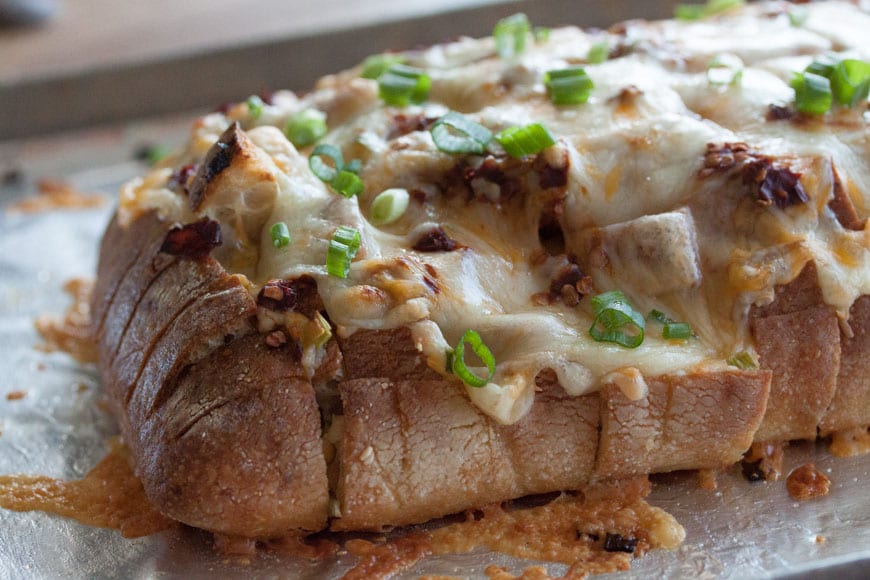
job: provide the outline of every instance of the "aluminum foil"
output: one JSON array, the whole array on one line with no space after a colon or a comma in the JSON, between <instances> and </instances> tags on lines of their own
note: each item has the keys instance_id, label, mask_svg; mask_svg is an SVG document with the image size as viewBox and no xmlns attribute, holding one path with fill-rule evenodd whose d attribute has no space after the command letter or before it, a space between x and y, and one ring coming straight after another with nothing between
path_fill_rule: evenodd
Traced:
<instances>
[{"instance_id":1,"label":"aluminum foil","mask_svg":"<svg viewBox=\"0 0 870 580\"><path fill-rule=\"evenodd\" d=\"M143 163L130 160L135 149L146 143L173 144L183 140L189 118L24 143L0 143L0 177L15 169L24 179L0 186L0 415L0 474L24 473L72 479L81 477L105 455L107 439L116 433L115 421L99 406L100 392L94 368L77 364L63 353L44 353L33 348L39 341L32 324L37 315L62 312L69 301L60 289L68 278L93 275L97 244L112 209L113 197L121 182L144 171ZM718 491L701 490L692 474L667 475L656 481L650 502L672 513L687 529L686 542L676 551L654 551L635 561L632 570L609 578L736 578L785 576L855 578L870 576L870 503L866 489L870 476L870 456L837 459L827 454L824 443L792 445L786 452L785 471L812 460L833 481L829 496L799 503L788 496L784 482L750 484L736 472L720 475ZM328 562L315 563L267 553L247 564L227 559L212 550L209 534L185 528L131 541L114 531L87 527L70 520L39 513L17 513L0 509L0 578L190 578L194 577L251 578L337 578L354 563L346 553ZM52 211L38 214L14 214L5 210L19 198L33 194L37 178L61 178L82 191L102 192L108 201L101 209ZM476 578L493 562L518 572L531 563L496 554L478 553L425 559L399 577L414 578L428 573ZM7 393L23 390L23 399L7 400ZM561 575L565 566L550 565L551 575Z\"/></svg>"}]
</instances>

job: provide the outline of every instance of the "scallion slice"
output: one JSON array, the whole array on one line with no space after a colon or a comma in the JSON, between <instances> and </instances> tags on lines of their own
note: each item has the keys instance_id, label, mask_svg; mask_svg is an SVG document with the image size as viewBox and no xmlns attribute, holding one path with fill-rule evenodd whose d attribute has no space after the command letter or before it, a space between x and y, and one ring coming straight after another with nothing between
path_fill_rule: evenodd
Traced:
<instances>
[{"instance_id":1,"label":"scallion slice","mask_svg":"<svg viewBox=\"0 0 870 580\"><path fill-rule=\"evenodd\" d=\"M428 97L431 86L431 78L421 69L401 64L394 64L388 70L378 77L379 95L387 105L402 107L412 104L418 104L424 102Z\"/></svg>"},{"instance_id":2,"label":"scallion slice","mask_svg":"<svg viewBox=\"0 0 870 580\"><path fill-rule=\"evenodd\" d=\"M670 324L676 322L660 310L654 309L649 312L648 317L653 319L663 324Z\"/></svg>"},{"instance_id":3,"label":"scallion slice","mask_svg":"<svg viewBox=\"0 0 870 580\"><path fill-rule=\"evenodd\" d=\"M582 66L575 66L567 68L547 71L544 76L544 83L551 101L558 105L569 105L586 103L594 87L594 83Z\"/></svg>"},{"instance_id":4,"label":"scallion slice","mask_svg":"<svg viewBox=\"0 0 870 580\"><path fill-rule=\"evenodd\" d=\"M870 62L854 59L845 59L834 66L830 76L831 89L834 97L840 104L851 107L866 99L870 90Z\"/></svg>"},{"instance_id":5,"label":"scallion slice","mask_svg":"<svg viewBox=\"0 0 870 580\"><path fill-rule=\"evenodd\" d=\"M750 370L758 368L758 364L750 353L746 351L740 351L731 355L726 361L729 365L737 367L744 370Z\"/></svg>"},{"instance_id":6,"label":"scallion slice","mask_svg":"<svg viewBox=\"0 0 870 580\"><path fill-rule=\"evenodd\" d=\"M795 73L790 83L795 92L795 104L798 111L808 114L823 114L831 108L833 100L830 82L828 78L809 72Z\"/></svg>"},{"instance_id":7,"label":"scallion slice","mask_svg":"<svg viewBox=\"0 0 870 580\"><path fill-rule=\"evenodd\" d=\"M355 195L359 195L364 189L362 181L357 174L343 168L334 179L330 182L330 186L338 193L347 198L351 198Z\"/></svg>"},{"instance_id":8,"label":"scallion slice","mask_svg":"<svg viewBox=\"0 0 870 580\"><path fill-rule=\"evenodd\" d=\"M705 6L697 4L680 4L675 7L674 14L676 19L685 21L698 20L702 18L705 14Z\"/></svg>"},{"instance_id":9,"label":"scallion slice","mask_svg":"<svg viewBox=\"0 0 870 580\"><path fill-rule=\"evenodd\" d=\"M344 226L340 226L334 233L332 238L329 244L326 263L327 271L330 275L342 278L347 278L350 268L351 261L356 254L360 246L360 233L355 229Z\"/></svg>"},{"instance_id":10,"label":"scallion slice","mask_svg":"<svg viewBox=\"0 0 870 580\"><path fill-rule=\"evenodd\" d=\"M605 40L594 44L590 48L587 55L587 61L592 64L597 64L606 61L609 57L610 46L608 41Z\"/></svg>"},{"instance_id":11,"label":"scallion slice","mask_svg":"<svg viewBox=\"0 0 870 580\"><path fill-rule=\"evenodd\" d=\"M676 7L675 12L675 18L682 20L696 20L725 12L745 4L745 0L709 0L704 4L681 4Z\"/></svg>"},{"instance_id":12,"label":"scallion slice","mask_svg":"<svg viewBox=\"0 0 870 580\"><path fill-rule=\"evenodd\" d=\"M467 330L463 335L450 357L452 370L466 385L479 388L485 386L493 378L495 371L495 360L491 351L483 342L479 334L473 330ZM466 342L470 346L472 350L480 359L484 364L488 371L488 375L484 378L477 376L466 366L464 353Z\"/></svg>"},{"instance_id":13,"label":"scallion slice","mask_svg":"<svg viewBox=\"0 0 870 580\"><path fill-rule=\"evenodd\" d=\"M372 55L363 60L360 77L368 79L377 79L395 64L403 64L405 60L405 56L398 54L389 54L385 53L381 54Z\"/></svg>"},{"instance_id":14,"label":"scallion slice","mask_svg":"<svg viewBox=\"0 0 870 580\"><path fill-rule=\"evenodd\" d=\"M350 172L354 173L358 175L362 169L362 162L358 159L354 159L344 165L343 169Z\"/></svg>"},{"instance_id":15,"label":"scallion slice","mask_svg":"<svg viewBox=\"0 0 870 580\"><path fill-rule=\"evenodd\" d=\"M314 143L321 138L327 133L326 117L325 113L315 109L306 109L290 117L285 126L284 131L289 140L297 147L305 147Z\"/></svg>"},{"instance_id":16,"label":"scallion slice","mask_svg":"<svg viewBox=\"0 0 870 580\"><path fill-rule=\"evenodd\" d=\"M291 236L287 224L284 222L277 222L270 227L270 235L273 246L277 248L285 247L291 243Z\"/></svg>"},{"instance_id":17,"label":"scallion slice","mask_svg":"<svg viewBox=\"0 0 870 580\"><path fill-rule=\"evenodd\" d=\"M511 157L520 158L538 153L555 144L555 140L544 125L540 123L534 123L529 125L508 127L497 134L495 138Z\"/></svg>"},{"instance_id":18,"label":"scallion slice","mask_svg":"<svg viewBox=\"0 0 870 580\"><path fill-rule=\"evenodd\" d=\"M392 188L384 191L377 195L372 202L370 210L370 220L375 225L386 225L394 222L400 218L408 208L410 196L407 190L402 188Z\"/></svg>"},{"instance_id":19,"label":"scallion slice","mask_svg":"<svg viewBox=\"0 0 870 580\"><path fill-rule=\"evenodd\" d=\"M550 37L551 33L551 29L547 27L537 26L532 29L533 36L536 43L542 43L547 41Z\"/></svg>"},{"instance_id":20,"label":"scallion slice","mask_svg":"<svg viewBox=\"0 0 870 580\"><path fill-rule=\"evenodd\" d=\"M635 348L643 342L645 325L644 317L630 305L621 291L611 291L593 297L591 301L595 315L595 319L589 331L591 337L598 342L612 342L628 348Z\"/></svg>"},{"instance_id":21,"label":"scallion slice","mask_svg":"<svg viewBox=\"0 0 870 580\"><path fill-rule=\"evenodd\" d=\"M709 84L724 86L733 85L739 85L742 81L744 66L743 61L735 55L727 53L723 53L713 57L708 64L706 73Z\"/></svg>"},{"instance_id":22,"label":"scallion slice","mask_svg":"<svg viewBox=\"0 0 870 580\"><path fill-rule=\"evenodd\" d=\"M439 150L451 153L483 153L486 147L493 138L493 134L485 127L456 112L450 112L437 120L430 129L433 141Z\"/></svg>"},{"instance_id":23,"label":"scallion slice","mask_svg":"<svg viewBox=\"0 0 870 580\"><path fill-rule=\"evenodd\" d=\"M493 34L496 46L496 50L500 58L507 60L513 59L524 52L526 48L527 37L530 30L530 24L528 19L525 14L517 13L499 21L494 28Z\"/></svg>"},{"instance_id":24,"label":"scallion slice","mask_svg":"<svg viewBox=\"0 0 870 580\"><path fill-rule=\"evenodd\" d=\"M247 108L249 116L254 120L258 119L262 114L265 104L261 98L257 95L250 95L246 101Z\"/></svg>"},{"instance_id":25,"label":"scallion slice","mask_svg":"<svg viewBox=\"0 0 870 580\"><path fill-rule=\"evenodd\" d=\"M687 339L692 337L692 331L691 326L687 323L682 323L672 322L664 325L662 336L666 339Z\"/></svg>"},{"instance_id":26,"label":"scallion slice","mask_svg":"<svg viewBox=\"0 0 870 580\"><path fill-rule=\"evenodd\" d=\"M324 143L316 146L309 157L309 166L311 170L318 178L327 183L331 183L340 173L344 168L343 156L340 149L333 145ZM326 162L331 160L331 165Z\"/></svg>"},{"instance_id":27,"label":"scallion slice","mask_svg":"<svg viewBox=\"0 0 870 580\"><path fill-rule=\"evenodd\" d=\"M809 10L803 6L791 6L787 13L790 24L793 27L802 27L806 22L809 16Z\"/></svg>"}]
</instances>

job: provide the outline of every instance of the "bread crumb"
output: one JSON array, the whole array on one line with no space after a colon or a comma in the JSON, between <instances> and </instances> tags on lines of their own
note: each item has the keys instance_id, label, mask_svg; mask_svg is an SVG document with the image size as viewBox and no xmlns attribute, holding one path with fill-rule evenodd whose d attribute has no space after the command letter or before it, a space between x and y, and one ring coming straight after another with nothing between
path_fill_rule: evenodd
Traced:
<instances>
[{"instance_id":1,"label":"bread crumb","mask_svg":"<svg viewBox=\"0 0 870 580\"><path fill-rule=\"evenodd\" d=\"M7 393L6 398L8 401L15 401L23 399L27 393L22 390L15 390Z\"/></svg>"}]
</instances>

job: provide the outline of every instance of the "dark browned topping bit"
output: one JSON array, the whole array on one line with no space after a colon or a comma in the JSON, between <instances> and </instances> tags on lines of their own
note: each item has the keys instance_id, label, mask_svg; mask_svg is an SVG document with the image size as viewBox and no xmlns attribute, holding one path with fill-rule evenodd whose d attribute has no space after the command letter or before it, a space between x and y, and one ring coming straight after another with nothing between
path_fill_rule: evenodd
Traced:
<instances>
[{"instance_id":1,"label":"dark browned topping bit","mask_svg":"<svg viewBox=\"0 0 870 580\"><path fill-rule=\"evenodd\" d=\"M833 182L833 195L828 205L844 228L855 231L863 231L864 229L866 220L860 217L849 195L840 178L835 166L831 164Z\"/></svg>"},{"instance_id":2,"label":"dark browned topping bit","mask_svg":"<svg viewBox=\"0 0 870 580\"><path fill-rule=\"evenodd\" d=\"M549 291L549 296L551 303L561 299L564 304L571 307L578 305L583 296L592 293L593 290L591 278L583 274L579 266L574 263L568 263L559 270L554 277L551 283Z\"/></svg>"},{"instance_id":3,"label":"dark browned topping bit","mask_svg":"<svg viewBox=\"0 0 870 580\"><path fill-rule=\"evenodd\" d=\"M767 121L772 122L791 119L797 115L797 111L789 107L771 104L765 117Z\"/></svg>"},{"instance_id":4,"label":"dark browned topping bit","mask_svg":"<svg viewBox=\"0 0 870 580\"><path fill-rule=\"evenodd\" d=\"M754 462L745 461L741 462L742 473L746 480L752 483L765 480L765 475L761 467L761 460Z\"/></svg>"},{"instance_id":5,"label":"dark browned topping bit","mask_svg":"<svg viewBox=\"0 0 870 580\"><path fill-rule=\"evenodd\" d=\"M616 104L625 107L635 104L637 98L643 95L643 91L634 85L629 85L621 89L619 93L608 99L608 102Z\"/></svg>"},{"instance_id":6,"label":"dark browned topping bit","mask_svg":"<svg viewBox=\"0 0 870 580\"><path fill-rule=\"evenodd\" d=\"M806 500L827 495L830 489L830 479L818 470L818 468L812 463L807 463L797 468L790 473L786 481L786 487L791 497L797 500Z\"/></svg>"},{"instance_id":7,"label":"dark browned topping bit","mask_svg":"<svg viewBox=\"0 0 870 580\"><path fill-rule=\"evenodd\" d=\"M420 252L449 252L455 250L458 246L455 240L451 239L440 226L437 226L421 236L413 245L413 249Z\"/></svg>"},{"instance_id":8,"label":"dark browned topping bit","mask_svg":"<svg viewBox=\"0 0 870 580\"><path fill-rule=\"evenodd\" d=\"M606 533L603 549L608 552L618 552L633 553L637 546L638 541L636 538L628 537L624 537L619 534Z\"/></svg>"},{"instance_id":9,"label":"dark browned topping bit","mask_svg":"<svg viewBox=\"0 0 870 580\"><path fill-rule=\"evenodd\" d=\"M708 143L704 159L704 165L698 174L702 178L706 178L718 172L728 172L734 169L739 169L744 184L748 185L757 198L760 205L767 206L774 204L781 209L801 203L807 203L809 199L800 181L801 174L793 172L789 167L777 165L772 157L751 150L745 142L717 144Z\"/></svg>"},{"instance_id":10,"label":"dark browned topping bit","mask_svg":"<svg viewBox=\"0 0 870 580\"><path fill-rule=\"evenodd\" d=\"M167 187L172 190L185 195L189 195L189 189L188 185L192 176L196 174L198 165L192 164L187 164L175 170L170 176L167 183Z\"/></svg>"},{"instance_id":11,"label":"dark browned topping bit","mask_svg":"<svg viewBox=\"0 0 870 580\"><path fill-rule=\"evenodd\" d=\"M407 134L414 132L428 130L435 122L438 119L434 117L429 117L421 113L413 115L400 114L393 115L391 126L386 138L388 140L392 140Z\"/></svg>"},{"instance_id":12,"label":"dark browned topping bit","mask_svg":"<svg viewBox=\"0 0 870 580\"><path fill-rule=\"evenodd\" d=\"M426 272L423 277L423 281L427 287L431 290L434 295L440 293L440 288L437 281L438 276L437 271L431 264L425 263L424 268Z\"/></svg>"},{"instance_id":13,"label":"dark browned topping bit","mask_svg":"<svg viewBox=\"0 0 870 580\"><path fill-rule=\"evenodd\" d=\"M161 247L160 252L175 256L193 259L202 259L208 256L212 250L222 244L222 239L220 223L203 217L200 221L172 228L167 234Z\"/></svg>"},{"instance_id":14,"label":"dark browned topping bit","mask_svg":"<svg viewBox=\"0 0 870 580\"><path fill-rule=\"evenodd\" d=\"M199 167L195 177L189 189L190 204L193 211L197 211L201 205L206 188L211 181L231 164L234 157L241 152L242 145L240 140L244 138L238 122L235 122L224 132L216 143L209 149L203 162Z\"/></svg>"},{"instance_id":15,"label":"dark browned topping bit","mask_svg":"<svg viewBox=\"0 0 870 580\"><path fill-rule=\"evenodd\" d=\"M286 334L282 330L277 330L272 332L267 335L265 341L267 345L273 348L277 348L287 343L288 339Z\"/></svg>"},{"instance_id":16,"label":"dark browned topping bit","mask_svg":"<svg viewBox=\"0 0 870 580\"><path fill-rule=\"evenodd\" d=\"M317 283L312 277L304 275L291 280L279 279L268 281L260 291L257 297L257 305L267 309L282 312L290 310L300 313L309 318L313 317L315 313L325 309L317 289Z\"/></svg>"}]
</instances>

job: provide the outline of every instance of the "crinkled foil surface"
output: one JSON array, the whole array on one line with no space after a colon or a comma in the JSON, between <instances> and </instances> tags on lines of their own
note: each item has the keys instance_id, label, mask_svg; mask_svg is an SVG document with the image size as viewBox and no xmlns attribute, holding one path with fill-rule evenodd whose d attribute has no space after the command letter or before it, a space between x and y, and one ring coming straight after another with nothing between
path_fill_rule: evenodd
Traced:
<instances>
[{"instance_id":1,"label":"crinkled foil surface","mask_svg":"<svg viewBox=\"0 0 870 580\"><path fill-rule=\"evenodd\" d=\"M78 365L63 353L43 353L33 348L40 341L32 326L36 315L62 312L70 301L60 288L68 278L93 275L99 238L111 212L119 183L144 171L145 165L132 160L132 152L143 143L176 144L183 139L189 119L144 124L25 143L0 143L0 174L17 167L22 176L0 187L0 326L0 474L21 473L79 479L105 455L108 439L117 432L113 418L100 408L100 389L94 368ZM700 490L693 475L675 474L656 481L650 502L671 512L686 528L687 540L677 551L655 551L635 561L632 571L609 576L615 578L675 578L836 577L840 579L870 577L870 455L854 458L833 458L822 444L795 444L787 450L785 471L811 460L833 480L829 496L800 503L789 498L783 482L750 484L736 472L720 475L718 491ZM266 553L247 565L229 561L212 550L209 535L187 528L129 541L114 531L83 526L73 521L39 513L17 513L0 509L0 578L337 578L353 564L349 555L319 564ZM97 210L59 210L35 214L11 214L5 209L16 200L34 193L36 178L62 178L81 190L102 193L108 202ZM532 562L517 561L497 554L481 553L427 559L400 576L408 579L431 573L480 579L487 564L508 565L516 574ZM25 391L23 399L7 400L7 393ZM564 573L564 566L549 566L554 577Z\"/></svg>"}]
</instances>

